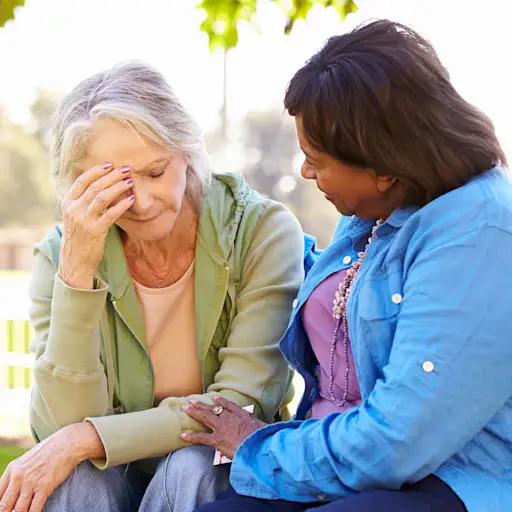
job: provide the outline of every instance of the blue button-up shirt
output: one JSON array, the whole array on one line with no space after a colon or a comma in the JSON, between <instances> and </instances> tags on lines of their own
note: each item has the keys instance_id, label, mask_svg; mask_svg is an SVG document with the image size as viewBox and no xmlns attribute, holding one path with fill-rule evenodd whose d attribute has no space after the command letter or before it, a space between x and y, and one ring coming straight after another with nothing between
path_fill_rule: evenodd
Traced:
<instances>
[{"instance_id":1,"label":"blue button-up shirt","mask_svg":"<svg viewBox=\"0 0 512 512\"><path fill-rule=\"evenodd\" d=\"M419 209L397 209L377 231L377 238L370 245L346 307L349 331L363 404L344 413L334 413L321 420L305 419L318 392L315 374L318 365L301 322L300 309L318 284L335 272L348 267L346 255L354 261L367 242L373 222L354 218L342 218L328 248L318 257L302 287L281 348L290 363L304 378L305 390L294 421L269 425L249 437L237 451L232 467L231 482L238 493L268 499L281 499L302 502L331 501L370 489L396 489L435 473L461 497L469 512L510 512L512 508L512 186L504 173L495 169Z\"/></svg>"}]
</instances>

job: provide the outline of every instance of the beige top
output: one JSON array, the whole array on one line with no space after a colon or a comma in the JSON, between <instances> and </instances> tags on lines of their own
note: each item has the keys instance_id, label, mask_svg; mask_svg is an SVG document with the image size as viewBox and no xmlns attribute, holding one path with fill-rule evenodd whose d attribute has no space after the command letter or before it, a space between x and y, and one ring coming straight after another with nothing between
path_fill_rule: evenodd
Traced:
<instances>
[{"instance_id":1,"label":"beige top","mask_svg":"<svg viewBox=\"0 0 512 512\"><path fill-rule=\"evenodd\" d=\"M172 285L164 288L148 288L134 281L135 289L141 306L145 323L147 340L154 372L155 385L154 396L156 405L166 397L183 397L202 392L202 382L200 366L197 353L195 313L194 290L194 261L181 279Z\"/></svg>"}]
</instances>

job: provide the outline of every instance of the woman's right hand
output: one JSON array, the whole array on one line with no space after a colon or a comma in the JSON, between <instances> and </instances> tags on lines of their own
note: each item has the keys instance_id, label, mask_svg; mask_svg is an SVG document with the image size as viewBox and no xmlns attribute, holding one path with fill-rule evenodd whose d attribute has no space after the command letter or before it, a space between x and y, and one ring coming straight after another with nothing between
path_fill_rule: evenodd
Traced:
<instances>
[{"instance_id":1,"label":"woman's right hand","mask_svg":"<svg viewBox=\"0 0 512 512\"><path fill-rule=\"evenodd\" d=\"M133 194L125 195L132 189L133 179L129 177L131 168L127 167L112 170L112 163L104 163L86 171L78 177L70 189L63 203L63 211L64 229L60 255L59 276L69 287L81 289L92 289L94 285L94 275L103 257L105 239L108 232L113 225L131 206L134 198Z\"/></svg>"}]
</instances>

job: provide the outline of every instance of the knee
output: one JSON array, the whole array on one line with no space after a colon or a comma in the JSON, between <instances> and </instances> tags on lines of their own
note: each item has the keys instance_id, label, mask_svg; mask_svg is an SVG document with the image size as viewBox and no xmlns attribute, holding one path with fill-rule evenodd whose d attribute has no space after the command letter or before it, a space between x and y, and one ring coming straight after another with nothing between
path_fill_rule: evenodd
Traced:
<instances>
[{"instance_id":1,"label":"knee","mask_svg":"<svg viewBox=\"0 0 512 512\"><path fill-rule=\"evenodd\" d=\"M78 466L71 478L71 483L72 487L100 490L107 491L117 496L125 491L125 484L121 469L113 468L106 470L101 470L97 468L89 461L85 461Z\"/></svg>"},{"instance_id":2,"label":"knee","mask_svg":"<svg viewBox=\"0 0 512 512\"><path fill-rule=\"evenodd\" d=\"M175 482L178 480L186 478L188 481L191 477L197 480L212 472L214 468L213 463L214 452L210 447L202 446L194 446L181 449L168 456L165 462L165 466L166 480Z\"/></svg>"},{"instance_id":3,"label":"knee","mask_svg":"<svg viewBox=\"0 0 512 512\"><path fill-rule=\"evenodd\" d=\"M113 510L117 510L116 506L122 506L128 498L125 482L120 470L113 468L103 471L98 469L88 461L80 464L73 473L53 494L48 500L45 512L67 510L71 511L80 510L89 510L88 506L94 507L105 506L114 506Z\"/></svg>"},{"instance_id":4,"label":"knee","mask_svg":"<svg viewBox=\"0 0 512 512\"><path fill-rule=\"evenodd\" d=\"M212 448L204 446L195 446L182 449L169 455L160 466L151 484L164 489L165 496L171 510L194 510L198 506L214 499L217 493L225 489L229 482L229 465L213 466L214 452Z\"/></svg>"}]
</instances>

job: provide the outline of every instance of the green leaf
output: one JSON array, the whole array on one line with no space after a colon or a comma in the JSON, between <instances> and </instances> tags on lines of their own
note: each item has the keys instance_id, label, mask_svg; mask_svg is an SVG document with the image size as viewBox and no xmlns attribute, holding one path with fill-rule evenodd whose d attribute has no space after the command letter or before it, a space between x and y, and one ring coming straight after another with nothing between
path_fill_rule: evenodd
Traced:
<instances>
[{"instance_id":1,"label":"green leaf","mask_svg":"<svg viewBox=\"0 0 512 512\"><path fill-rule=\"evenodd\" d=\"M332 5L338 11L339 15L342 20L349 14L357 12L357 6L354 0L331 0L327 2L327 5Z\"/></svg>"},{"instance_id":2,"label":"green leaf","mask_svg":"<svg viewBox=\"0 0 512 512\"><path fill-rule=\"evenodd\" d=\"M219 48L227 50L236 46L238 42L238 24L241 20L250 22L256 10L257 0L202 0L197 7L206 12L206 18L201 25L201 30L208 35L210 50L213 51Z\"/></svg>"},{"instance_id":3,"label":"green leaf","mask_svg":"<svg viewBox=\"0 0 512 512\"><path fill-rule=\"evenodd\" d=\"M306 20L307 16L313 5L319 5L323 7L334 7L337 11L341 20L345 20L346 15L357 11L357 6L354 0L293 0L291 3L291 8L287 10L288 20L284 30L286 35L290 33L296 21L301 20ZM277 3L283 4L283 0L272 0Z\"/></svg>"},{"instance_id":4,"label":"green leaf","mask_svg":"<svg viewBox=\"0 0 512 512\"><path fill-rule=\"evenodd\" d=\"M291 31L296 21L301 20L299 19L305 20L309 12L313 5L313 1L309 0L294 0L292 7L287 14L288 14L288 20L284 28L285 34L289 34ZM279 3L279 0L273 0Z\"/></svg>"},{"instance_id":5,"label":"green leaf","mask_svg":"<svg viewBox=\"0 0 512 512\"><path fill-rule=\"evenodd\" d=\"M25 0L0 0L0 27L2 27L9 21L14 19L15 15L15 8L25 5Z\"/></svg>"},{"instance_id":6,"label":"green leaf","mask_svg":"<svg viewBox=\"0 0 512 512\"><path fill-rule=\"evenodd\" d=\"M214 51L218 48L227 50L236 46L238 42L238 22L243 21L251 22L257 8L257 0L202 0L197 6L205 12L206 17L199 29L208 35L210 50ZM297 20L305 20L309 12L314 5L320 5L324 7L334 6L342 20L349 14L358 10L355 0L271 0L281 5L288 18L287 22L284 28L285 33L289 34Z\"/></svg>"}]
</instances>

